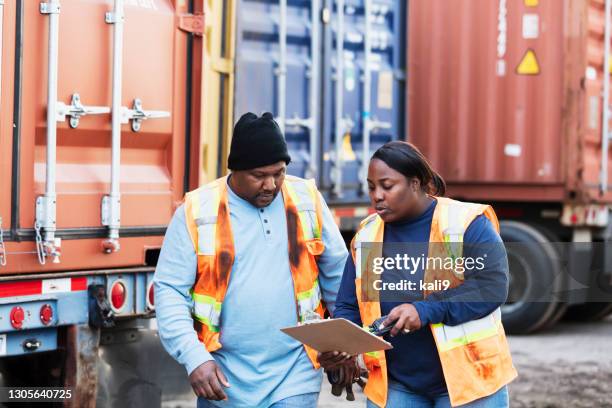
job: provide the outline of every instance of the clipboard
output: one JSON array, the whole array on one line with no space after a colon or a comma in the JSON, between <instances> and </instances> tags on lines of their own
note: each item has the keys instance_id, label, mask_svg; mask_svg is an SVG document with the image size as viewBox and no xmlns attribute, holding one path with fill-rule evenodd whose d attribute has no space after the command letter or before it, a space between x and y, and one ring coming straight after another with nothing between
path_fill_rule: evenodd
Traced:
<instances>
[{"instance_id":1,"label":"clipboard","mask_svg":"<svg viewBox=\"0 0 612 408\"><path fill-rule=\"evenodd\" d=\"M394 348L390 343L375 335L363 329L349 320L341 318L333 319L318 320L293 327L289 327L280 329L284 333L320 352L335 351L345 352L349 354L354 355Z\"/></svg>"}]
</instances>

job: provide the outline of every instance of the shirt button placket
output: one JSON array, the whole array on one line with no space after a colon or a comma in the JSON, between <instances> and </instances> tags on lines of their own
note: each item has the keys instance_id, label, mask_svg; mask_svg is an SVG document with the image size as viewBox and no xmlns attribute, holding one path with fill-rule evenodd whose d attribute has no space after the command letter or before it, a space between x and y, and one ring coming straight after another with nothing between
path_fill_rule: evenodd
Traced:
<instances>
[{"instance_id":1,"label":"shirt button placket","mask_svg":"<svg viewBox=\"0 0 612 408\"><path fill-rule=\"evenodd\" d=\"M265 213L264 209L260 209L260 217L265 225L263 225L264 230L265 234L264 234L266 239L269 239L271 235L271 231L269 226L269 222L267 218L263 218L265 217Z\"/></svg>"}]
</instances>

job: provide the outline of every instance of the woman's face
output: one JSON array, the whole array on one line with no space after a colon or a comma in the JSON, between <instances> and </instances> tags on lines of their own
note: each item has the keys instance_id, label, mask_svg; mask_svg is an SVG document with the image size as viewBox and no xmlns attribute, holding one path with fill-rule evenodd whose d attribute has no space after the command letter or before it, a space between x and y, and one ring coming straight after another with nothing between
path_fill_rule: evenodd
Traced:
<instances>
[{"instance_id":1,"label":"woman's face","mask_svg":"<svg viewBox=\"0 0 612 408\"><path fill-rule=\"evenodd\" d=\"M420 184L417 178L408 179L402 174L391 168L384 161L377 159L372 159L369 164L367 181L369 189L369 195L372 205L384 222L392 222L411 217L418 207L418 203L423 193L420 188Z\"/></svg>"}]
</instances>

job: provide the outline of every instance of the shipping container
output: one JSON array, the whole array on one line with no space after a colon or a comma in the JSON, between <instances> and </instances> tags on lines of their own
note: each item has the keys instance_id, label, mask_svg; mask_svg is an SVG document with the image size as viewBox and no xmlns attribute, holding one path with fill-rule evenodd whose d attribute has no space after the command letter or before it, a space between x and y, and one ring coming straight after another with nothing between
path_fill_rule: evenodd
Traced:
<instances>
[{"instance_id":1,"label":"shipping container","mask_svg":"<svg viewBox=\"0 0 612 408\"><path fill-rule=\"evenodd\" d=\"M604 63L604 1L560 1L550 0L528 1L416 1L410 6L409 91L410 140L420 147L449 183L452 194L477 199L519 201L553 201L583 204L612 202L612 155L609 151L602 157L603 131L602 127ZM608 182L601 192L603 166Z\"/></svg>"},{"instance_id":2,"label":"shipping container","mask_svg":"<svg viewBox=\"0 0 612 408\"><path fill-rule=\"evenodd\" d=\"M456 198L493 204L502 221L503 240L538 243L563 242L610 242L610 204L612 200L612 155L609 150L610 128L610 63L605 63L604 55L610 55L610 2L602 0L561 1L557 0L412 0L409 5L407 114L409 121L408 140L418 146L448 183L448 194ZM572 284L567 280L555 281L555 290L568 292L559 302L531 303L520 300L535 288L534 282L543 281L558 271L559 260L573 266L572 276L580 276L580 281L596 287L599 282L612 282L612 263L607 252L583 246L564 253L542 251L538 257L527 260L509 251L511 270L510 300L504 309L504 322L510 331L526 332L554 324L572 306L567 314L581 319L598 318L612 311L612 303L590 303L590 293L569 290ZM588 269L592 262L599 266Z\"/></svg>"},{"instance_id":3,"label":"shipping container","mask_svg":"<svg viewBox=\"0 0 612 408\"><path fill-rule=\"evenodd\" d=\"M35 241L40 233L39 256L50 255L44 271L138 265L144 264L144 246L159 247L164 229L183 193L186 101L185 75L187 71L186 36L176 35L175 10L169 2L126 2L123 32L117 35L111 22L104 17L112 4L106 1L64 2L59 12L40 12L40 2L20 1L5 3L3 65L2 114L2 201L1 212L5 234L9 261L0 273L31 273L42 269L37 257L28 253L36 250ZM114 132L110 112L116 95L120 111L116 146L112 142ZM56 17L57 38L49 37L50 21ZM123 239L110 237L114 228ZM122 249L109 256L102 248L114 253L118 244ZM113 47L116 41L118 46L116 55ZM115 185L110 185L113 173ZM114 162L113 152L119 154Z\"/></svg>"},{"instance_id":4,"label":"shipping container","mask_svg":"<svg viewBox=\"0 0 612 408\"><path fill-rule=\"evenodd\" d=\"M180 401L185 395L193 404L193 395L182 367L178 363L165 361L167 371L158 375L149 370L148 356L158 354L162 349L152 324L155 307L152 278L166 226L185 193L203 180L216 177L226 127L220 117L227 114L231 94L220 97L233 65L226 61L222 45L231 39L225 23L233 21L234 6L232 1L140 0L55 0L43 1L18 0L0 3L0 378L1 386L47 385L71 387L74 395L68 406L115 406L159 405L163 401ZM120 365L115 362L133 360L134 364ZM204 25L204 4L209 17Z\"/></svg>"},{"instance_id":5,"label":"shipping container","mask_svg":"<svg viewBox=\"0 0 612 408\"><path fill-rule=\"evenodd\" d=\"M376 149L386 142L404 138L405 18L405 2L386 0L318 0L294 2L242 0L239 4L236 17L236 51L234 121L247 111L258 113L271 110L285 132L292 159L289 174L315 179L330 204L368 205L369 201L365 179L369 158Z\"/></svg>"}]
</instances>

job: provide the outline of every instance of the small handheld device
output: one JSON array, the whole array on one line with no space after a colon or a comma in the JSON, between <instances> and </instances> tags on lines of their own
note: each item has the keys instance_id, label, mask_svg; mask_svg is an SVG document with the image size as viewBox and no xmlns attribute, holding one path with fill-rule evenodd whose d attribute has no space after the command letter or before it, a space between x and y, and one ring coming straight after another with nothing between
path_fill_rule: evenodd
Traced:
<instances>
[{"instance_id":1,"label":"small handheld device","mask_svg":"<svg viewBox=\"0 0 612 408\"><path fill-rule=\"evenodd\" d=\"M390 332L393 327L393 324L389 324L388 326L384 326L381 328L382 324L387 318L389 316L382 316L374 321L369 327L369 331L373 334L377 336L383 336L389 332Z\"/></svg>"}]
</instances>

